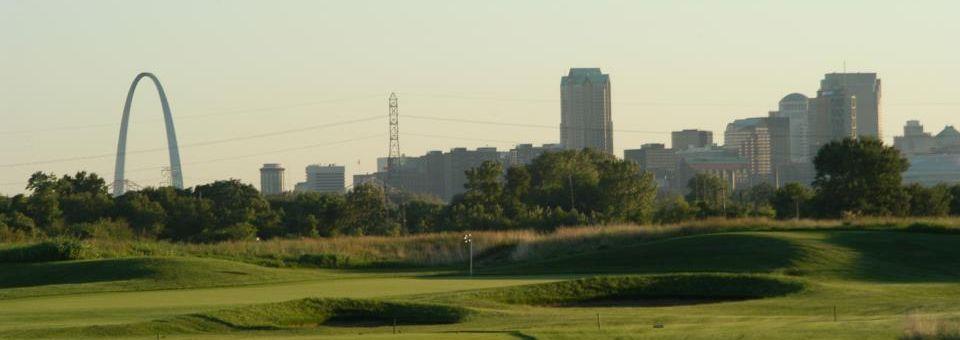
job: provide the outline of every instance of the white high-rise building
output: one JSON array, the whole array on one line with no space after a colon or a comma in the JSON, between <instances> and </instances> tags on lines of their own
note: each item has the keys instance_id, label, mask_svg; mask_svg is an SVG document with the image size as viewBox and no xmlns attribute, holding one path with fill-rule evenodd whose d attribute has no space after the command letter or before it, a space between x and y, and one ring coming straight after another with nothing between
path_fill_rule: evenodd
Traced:
<instances>
[{"instance_id":1,"label":"white high-rise building","mask_svg":"<svg viewBox=\"0 0 960 340\"><path fill-rule=\"evenodd\" d=\"M275 195L283 193L284 189L284 173L285 169L278 163L265 163L260 170L261 193L264 195Z\"/></svg>"},{"instance_id":2,"label":"white high-rise building","mask_svg":"<svg viewBox=\"0 0 960 340\"><path fill-rule=\"evenodd\" d=\"M345 167L333 164L325 165L320 165L314 164L306 167L306 181L297 184L297 191L343 193L345 190Z\"/></svg>"}]
</instances>

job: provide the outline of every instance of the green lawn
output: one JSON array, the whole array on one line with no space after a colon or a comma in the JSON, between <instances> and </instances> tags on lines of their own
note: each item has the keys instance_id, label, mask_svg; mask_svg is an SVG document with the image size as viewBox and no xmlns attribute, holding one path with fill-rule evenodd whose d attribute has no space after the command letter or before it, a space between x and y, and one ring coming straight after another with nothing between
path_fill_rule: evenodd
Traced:
<instances>
[{"instance_id":1,"label":"green lawn","mask_svg":"<svg viewBox=\"0 0 960 340\"><path fill-rule=\"evenodd\" d=\"M960 320L960 235L880 231L774 231L693 235L568 255L542 261L504 265L488 264L473 278L433 272L374 272L268 268L221 260L193 258L135 258L0 266L0 338L144 338L144 334L160 329L164 339L305 339L314 337L380 339L529 339L656 338L711 339L895 339L901 336L911 314L953 322ZM457 323L400 324L397 335L389 322L358 317L345 323L311 322L315 310L282 307L297 304L263 305L311 297L369 299L409 304L443 305L472 311ZM243 325L276 325L270 329L238 328L219 319L224 315L242 315ZM696 300L722 294L745 298L730 301ZM680 303L644 304L644 300L660 298ZM588 304L566 304L579 301L579 294L595 299ZM571 282L564 281L599 275L616 276ZM288 313L294 322L272 320ZM696 297L690 304L679 298Z\"/></svg>"}]
</instances>

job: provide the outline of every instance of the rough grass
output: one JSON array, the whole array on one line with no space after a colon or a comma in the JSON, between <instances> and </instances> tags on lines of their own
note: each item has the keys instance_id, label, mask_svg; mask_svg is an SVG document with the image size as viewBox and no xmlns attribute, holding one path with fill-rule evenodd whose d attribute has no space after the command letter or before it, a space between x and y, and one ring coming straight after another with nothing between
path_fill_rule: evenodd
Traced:
<instances>
[{"instance_id":1,"label":"rough grass","mask_svg":"<svg viewBox=\"0 0 960 340\"><path fill-rule=\"evenodd\" d=\"M903 335L899 338L902 340L956 340L960 339L960 321L956 320L945 320L939 317L920 314L915 312L908 315L905 323Z\"/></svg>"},{"instance_id":2,"label":"rough grass","mask_svg":"<svg viewBox=\"0 0 960 340\"><path fill-rule=\"evenodd\" d=\"M90 249L84 252L84 258L107 258L141 256L195 256L219 258L277 267L364 268L435 267L459 265L467 261L469 255L462 241L462 233L449 232L395 237L378 237L374 236L304 239L277 239L265 241L226 242L213 244L189 244L152 241L89 240ZM857 230L883 230L931 233L960 233L960 218L936 218L914 219L886 218L861 218L850 220L774 220L763 218L745 218L741 219L710 219L671 225L613 225L561 228L552 233L543 234L528 230L473 232L476 259L479 265L513 263L549 259L557 256L589 252L626 246L648 241L683 236L736 231ZM1 248L10 248L21 244L5 244Z\"/></svg>"},{"instance_id":3,"label":"rough grass","mask_svg":"<svg viewBox=\"0 0 960 340\"><path fill-rule=\"evenodd\" d=\"M390 324L407 325L451 324L463 321L473 313L468 309L449 305L334 298L308 298L276 303L259 304L210 312L176 316L153 321L112 325L66 328L54 330L15 332L6 335L14 337L30 337L36 335L47 337L128 337L178 334L225 333L241 331L299 329L321 326L377 327Z\"/></svg>"},{"instance_id":4,"label":"rough grass","mask_svg":"<svg viewBox=\"0 0 960 340\"><path fill-rule=\"evenodd\" d=\"M130 291L228 286L295 281L325 277L323 273L268 268L249 264L213 259L174 257L163 257L157 258L139 257L135 258L105 259L0 265L0 299L18 297L48 295L58 295L85 292Z\"/></svg>"},{"instance_id":5,"label":"rough grass","mask_svg":"<svg viewBox=\"0 0 960 340\"><path fill-rule=\"evenodd\" d=\"M603 276L566 281L497 289L485 291L479 296L506 303L537 305L588 305L601 306L691 304L704 302L731 301L781 296L803 290L805 285L798 280L769 276L737 274L672 274L668 275L636 276Z\"/></svg>"}]
</instances>

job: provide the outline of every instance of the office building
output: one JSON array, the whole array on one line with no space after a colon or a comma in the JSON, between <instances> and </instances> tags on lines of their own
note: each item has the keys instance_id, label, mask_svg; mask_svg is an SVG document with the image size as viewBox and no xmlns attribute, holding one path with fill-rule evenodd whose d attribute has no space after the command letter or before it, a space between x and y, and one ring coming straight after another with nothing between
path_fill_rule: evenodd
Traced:
<instances>
[{"instance_id":1,"label":"office building","mask_svg":"<svg viewBox=\"0 0 960 340\"><path fill-rule=\"evenodd\" d=\"M265 163L260 169L260 181L261 193L264 195L275 195L283 193L285 184L284 173L285 169L279 164L275 163Z\"/></svg>"},{"instance_id":2,"label":"office building","mask_svg":"<svg viewBox=\"0 0 960 340\"><path fill-rule=\"evenodd\" d=\"M342 193L345 191L345 167L333 164L325 165L320 165L314 164L306 167L306 181L297 184L296 191L307 192Z\"/></svg>"},{"instance_id":3,"label":"office building","mask_svg":"<svg viewBox=\"0 0 960 340\"><path fill-rule=\"evenodd\" d=\"M881 101L882 97L881 82L876 73L828 73L821 82L820 91L832 91L843 90L848 95L856 98L856 130L857 136L864 136L881 138L881 120L882 110Z\"/></svg>"},{"instance_id":4,"label":"office building","mask_svg":"<svg viewBox=\"0 0 960 340\"><path fill-rule=\"evenodd\" d=\"M693 129L687 129L679 131L675 131L671 133L671 148L677 151L682 151L691 148L704 148L713 145L713 133L709 131Z\"/></svg>"},{"instance_id":5,"label":"office building","mask_svg":"<svg viewBox=\"0 0 960 340\"><path fill-rule=\"evenodd\" d=\"M833 141L841 140L845 138L853 138L858 135L857 131L858 99L842 89L818 90L817 97L810 100L810 115L808 137L810 149L809 154L814 158L821 146Z\"/></svg>"},{"instance_id":6,"label":"office building","mask_svg":"<svg viewBox=\"0 0 960 340\"><path fill-rule=\"evenodd\" d=\"M667 176L675 172L677 165L677 156L673 149L666 148L664 144L653 143L643 144L640 149L629 149L624 151L624 159L630 161L637 163L642 170L653 173L657 177Z\"/></svg>"},{"instance_id":7,"label":"office building","mask_svg":"<svg viewBox=\"0 0 960 340\"><path fill-rule=\"evenodd\" d=\"M931 154L960 153L960 133L952 126L946 126L935 136L924 131L924 127L916 120L909 120L904 127L904 136L894 136L894 146L909 157L914 155Z\"/></svg>"},{"instance_id":8,"label":"office building","mask_svg":"<svg viewBox=\"0 0 960 340\"><path fill-rule=\"evenodd\" d=\"M613 127L611 113L611 93L609 76L602 73L599 68L571 68L567 76L561 78L561 143L565 149L579 150L585 148L591 148L609 154L613 154Z\"/></svg>"},{"instance_id":9,"label":"office building","mask_svg":"<svg viewBox=\"0 0 960 340\"><path fill-rule=\"evenodd\" d=\"M750 118L737 120L727 125L724 135L724 148L736 153L738 157L746 162L746 170L749 177L748 180L753 183L768 181L773 173L773 167L771 159L771 135L766 123L766 118Z\"/></svg>"},{"instance_id":10,"label":"office building","mask_svg":"<svg viewBox=\"0 0 960 340\"><path fill-rule=\"evenodd\" d=\"M740 184L748 180L748 163L735 152L727 149L709 146L702 148L690 148L676 152L678 160L678 167L677 174L674 178L671 185L673 192L681 193L686 191L689 180L699 173L707 174L719 177L726 182L730 190L736 190Z\"/></svg>"},{"instance_id":11,"label":"office building","mask_svg":"<svg viewBox=\"0 0 960 340\"><path fill-rule=\"evenodd\" d=\"M645 171L653 175L659 190L664 191L670 191L671 179L675 176L677 168L677 159L676 152L672 149L666 148L664 144L653 143L643 144L640 149L632 149L624 150L624 160L631 161L637 163L641 170Z\"/></svg>"},{"instance_id":12,"label":"office building","mask_svg":"<svg viewBox=\"0 0 960 340\"><path fill-rule=\"evenodd\" d=\"M555 151L559 151L563 149L560 144L544 144L541 146L535 146L532 144L519 144L509 151L507 166L515 166L529 164L536 158L547 152Z\"/></svg>"},{"instance_id":13,"label":"office building","mask_svg":"<svg viewBox=\"0 0 960 340\"><path fill-rule=\"evenodd\" d=\"M810 159L809 150L810 150L808 137L809 117L809 98L803 94L797 93L792 93L782 98L779 102L778 111L773 111L769 113L770 117L783 118L788 120L788 128L789 134L787 135L789 147L788 157L791 162L808 162Z\"/></svg>"}]
</instances>

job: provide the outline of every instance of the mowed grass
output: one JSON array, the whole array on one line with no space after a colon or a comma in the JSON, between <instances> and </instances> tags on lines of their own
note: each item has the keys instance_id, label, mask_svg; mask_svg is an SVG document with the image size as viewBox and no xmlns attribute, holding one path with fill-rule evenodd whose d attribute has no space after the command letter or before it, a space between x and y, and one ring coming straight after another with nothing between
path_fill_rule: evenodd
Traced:
<instances>
[{"instance_id":1,"label":"mowed grass","mask_svg":"<svg viewBox=\"0 0 960 340\"><path fill-rule=\"evenodd\" d=\"M138 291L151 288L146 282L134 292L83 292L83 285L125 281L55 283L56 289L77 289L70 294L0 299L0 336L14 338L140 338L157 330L166 339L242 338L299 339L311 338L504 339L536 338L553 339L633 338L737 339L894 339L925 331L934 340L939 329L954 330L960 313L960 234L871 230L820 230L813 228L803 231L752 231L701 233L605 242L606 246L575 249L550 257L480 261L476 277L385 271L370 272L294 269L291 276L313 276L285 282L267 281L240 286ZM155 329L142 326L192 315L213 315L219 310L236 310L309 297L364 299L362 303L425 304L467 309L470 315L451 323L400 323L396 336L391 321L350 324L321 322L271 323L269 329L225 327ZM643 303L653 295L676 298L686 292L700 301L694 304ZM562 299L570 293L588 292L586 299ZM739 290L754 284L749 297ZM162 286L165 276L155 276L155 283ZM24 287L0 288L1 294ZM111 331L95 333L93 326ZM717 299L725 294L737 299ZM249 324L261 323L255 317Z\"/></svg>"}]
</instances>

